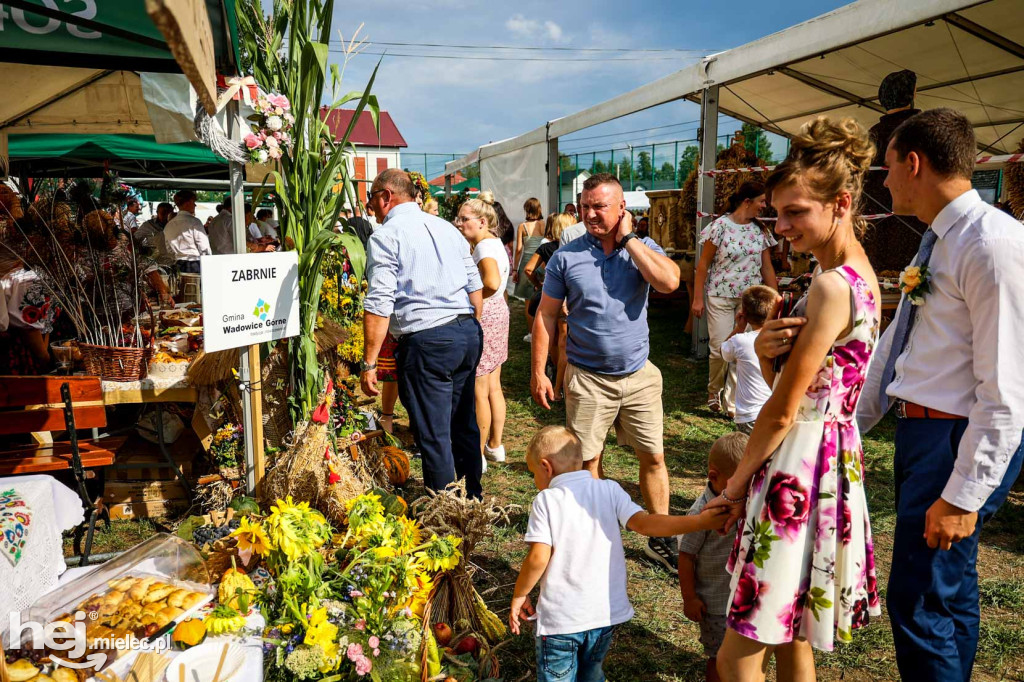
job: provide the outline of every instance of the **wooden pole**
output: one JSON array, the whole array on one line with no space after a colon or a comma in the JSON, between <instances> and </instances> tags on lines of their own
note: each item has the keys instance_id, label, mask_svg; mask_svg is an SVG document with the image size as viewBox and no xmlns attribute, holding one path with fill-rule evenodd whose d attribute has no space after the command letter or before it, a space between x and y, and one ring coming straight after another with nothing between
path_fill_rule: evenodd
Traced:
<instances>
[{"instance_id":1,"label":"wooden pole","mask_svg":"<svg viewBox=\"0 0 1024 682\"><path fill-rule=\"evenodd\" d=\"M252 479L252 488L250 492L255 491L264 477L266 468L263 428L262 401L262 370L260 360L259 346L249 346L248 358L251 381L251 406L252 414L251 421L253 446L252 477L247 475L247 481Z\"/></svg>"}]
</instances>

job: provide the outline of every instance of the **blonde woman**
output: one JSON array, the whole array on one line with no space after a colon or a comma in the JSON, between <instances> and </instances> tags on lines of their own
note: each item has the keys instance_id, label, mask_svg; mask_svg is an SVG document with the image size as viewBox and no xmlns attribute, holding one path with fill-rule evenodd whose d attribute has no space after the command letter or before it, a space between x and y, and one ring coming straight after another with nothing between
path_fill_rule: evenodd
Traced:
<instances>
[{"instance_id":1,"label":"blonde woman","mask_svg":"<svg viewBox=\"0 0 1024 682\"><path fill-rule=\"evenodd\" d=\"M560 239L564 229L576 223L577 217L567 212L549 215L545 235L547 241L540 246L524 268L524 273L537 289L537 293L531 299L526 308L527 317L529 324L528 328L532 329L534 317L541 298L543 279L543 269L560 245ZM554 383L555 400L561 400L563 395L564 375L567 362L565 353L566 333L566 324L565 305L558 319L557 330L557 343L552 342L550 359L556 368L556 379Z\"/></svg>"},{"instance_id":2,"label":"blonde woman","mask_svg":"<svg viewBox=\"0 0 1024 682\"><path fill-rule=\"evenodd\" d=\"M433 197L428 196L424 201L421 209L425 212L435 216L439 216L439 205L436 199Z\"/></svg>"},{"instance_id":3,"label":"blonde woman","mask_svg":"<svg viewBox=\"0 0 1024 682\"><path fill-rule=\"evenodd\" d=\"M469 243L483 283L483 309L480 322L483 329L483 349L476 373L475 395L476 401L476 415L481 437L481 452L487 461L504 462L506 458L502 441L506 412L506 405L500 382L501 366L508 356L509 310L504 293L510 267L504 247L497 236L498 218L493 206L493 195L484 191L479 198L469 200L463 204L454 223Z\"/></svg>"},{"instance_id":4,"label":"blonde woman","mask_svg":"<svg viewBox=\"0 0 1024 682\"><path fill-rule=\"evenodd\" d=\"M872 539L863 479L863 452L855 415L879 331L880 297L878 282L858 237L865 222L857 215L864 179L875 152L865 130L851 118L836 122L821 118L806 124L793 139L788 157L769 176L766 188L779 215L775 230L797 252L812 253L821 265L806 296L798 302L792 316L807 320L792 345L785 336L771 350L790 349L780 372L775 369L760 338L756 345L765 379L774 390L760 412L741 462L719 495L705 507L725 506L731 510L726 528L741 520L727 569L732 574L727 629L716 658L718 674L727 682L761 682L774 654L777 680L815 680L813 648L832 651L835 639L850 641L855 631L880 614Z\"/></svg>"},{"instance_id":5,"label":"blonde woman","mask_svg":"<svg viewBox=\"0 0 1024 682\"><path fill-rule=\"evenodd\" d=\"M517 299L528 300L534 295L534 288L526 277L523 270L535 251L544 241L545 222L540 201L535 198L530 198L524 203L523 208L527 219L518 226L514 252L514 265L516 276L516 286L513 294Z\"/></svg>"}]
</instances>

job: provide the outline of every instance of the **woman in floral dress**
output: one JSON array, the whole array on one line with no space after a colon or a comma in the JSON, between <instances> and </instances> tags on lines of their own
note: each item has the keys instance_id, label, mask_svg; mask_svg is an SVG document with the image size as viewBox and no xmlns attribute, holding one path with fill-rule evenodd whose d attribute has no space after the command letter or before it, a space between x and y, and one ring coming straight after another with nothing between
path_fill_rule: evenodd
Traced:
<instances>
[{"instance_id":1,"label":"woman in floral dress","mask_svg":"<svg viewBox=\"0 0 1024 682\"><path fill-rule=\"evenodd\" d=\"M865 131L850 118L837 123L821 118L806 125L793 141L789 157L768 177L768 190L780 217L775 231L797 251L813 253L822 267L793 315L807 318L780 373L776 375L759 338L762 371L774 392L759 415L742 462L719 498L709 504L731 506L730 522L741 519L728 569L733 577L725 641L716 659L723 680L762 680L772 654L776 655L778 680L814 680L815 674L811 647L831 651L834 639L849 641L853 631L880 613L869 519L863 480L863 454L854 414L878 333L880 296L876 278L858 239L857 211L864 176L874 153Z\"/></svg>"},{"instance_id":2,"label":"woman in floral dress","mask_svg":"<svg viewBox=\"0 0 1024 682\"><path fill-rule=\"evenodd\" d=\"M505 296L505 290L510 270L503 245L497 236L498 218L493 206L493 198L484 193L483 197L464 202L454 223L468 241L483 284L483 307L480 321L483 332L483 348L476 372L475 394L477 420L480 432L484 471L488 461L505 462L505 450L502 442L506 413L506 404L501 385L501 366L508 357L509 311Z\"/></svg>"},{"instance_id":3,"label":"woman in floral dress","mask_svg":"<svg viewBox=\"0 0 1024 682\"><path fill-rule=\"evenodd\" d=\"M763 283L777 289L777 283L769 252L778 243L754 221L766 205L765 186L757 182L746 182L729 198L729 213L717 219L702 230L700 240L702 246L701 257L696 270L692 314L696 317L707 316L709 337L709 364L708 407L714 412L724 411L731 417L734 410L735 369L722 359L720 348L733 330L742 292L751 286Z\"/></svg>"}]
</instances>

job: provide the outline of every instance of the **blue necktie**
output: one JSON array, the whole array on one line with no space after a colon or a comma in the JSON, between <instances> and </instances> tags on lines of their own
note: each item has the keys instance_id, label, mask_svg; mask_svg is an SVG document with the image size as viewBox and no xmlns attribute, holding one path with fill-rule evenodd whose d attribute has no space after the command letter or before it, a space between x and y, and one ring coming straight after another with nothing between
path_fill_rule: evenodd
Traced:
<instances>
[{"instance_id":1,"label":"blue necktie","mask_svg":"<svg viewBox=\"0 0 1024 682\"><path fill-rule=\"evenodd\" d=\"M908 300L907 295L903 294L891 348L884 369L880 386L880 403L883 415L888 411L890 404L890 399L886 392L886 388L891 384L895 377L895 366L897 358L902 354L916 315L918 306L914 305ZM937 239L937 235L930 227L923 235L915 263L919 267L927 266Z\"/></svg>"}]
</instances>

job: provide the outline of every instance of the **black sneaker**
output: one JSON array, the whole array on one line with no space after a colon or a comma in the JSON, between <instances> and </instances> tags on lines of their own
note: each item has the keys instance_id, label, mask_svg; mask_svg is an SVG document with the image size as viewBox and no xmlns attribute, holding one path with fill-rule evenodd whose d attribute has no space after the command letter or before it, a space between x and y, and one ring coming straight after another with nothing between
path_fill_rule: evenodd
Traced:
<instances>
[{"instance_id":1,"label":"black sneaker","mask_svg":"<svg viewBox=\"0 0 1024 682\"><path fill-rule=\"evenodd\" d=\"M674 538L663 538L651 537L644 549L645 555L656 562L674 575L678 575L678 556L677 552L673 551L675 545Z\"/></svg>"}]
</instances>

